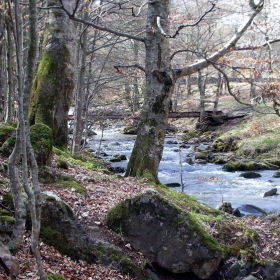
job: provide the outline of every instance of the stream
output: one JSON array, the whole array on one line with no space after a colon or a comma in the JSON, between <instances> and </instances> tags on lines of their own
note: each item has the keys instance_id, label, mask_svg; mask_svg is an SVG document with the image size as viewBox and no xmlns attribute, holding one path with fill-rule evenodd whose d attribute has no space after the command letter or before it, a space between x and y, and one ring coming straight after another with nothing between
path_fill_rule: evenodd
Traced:
<instances>
[{"instance_id":1,"label":"stream","mask_svg":"<svg viewBox=\"0 0 280 280\"><path fill-rule=\"evenodd\" d=\"M161 183L168 184L181 183L181 176L184 184L184 192L189 195L195 197L201 202L210 206L215 207L222 202L230 202L233 208L239 208L243 214L250 214L259 215L260 213L253 211L255 210L244 206L247 205L254 205L264 210L268 213L271 213L280 211L280 195L264 198L263 194L267 191L273 188L280 188L280 178L273 178L275 171L268 170L264 171L258 171L262 176L255 179L247 179L238 176L243 172L228 172L224 171L221 165L209 163L205 164L189 164L185 162L186 158L194 156L194 147L184 148L179 149L180 141L173 137L167 136L165 141L163 157L159 167L159 171L158 175ZM111 163L112 167L119 167L126 168L134 143L136 135L125 135L120 133L118 129L109 129L104 131L102 136L102 131L94 131L98 134L88 140L87 147L97 152L100 144L101 151L107 153L106 160L110 160L115 155L125 155L127 159L120 162L115 162ZM182 187L178 186L171 189L182 191ZM179 163L181 158L182 164Z\"/></svg>"}]
</instances>

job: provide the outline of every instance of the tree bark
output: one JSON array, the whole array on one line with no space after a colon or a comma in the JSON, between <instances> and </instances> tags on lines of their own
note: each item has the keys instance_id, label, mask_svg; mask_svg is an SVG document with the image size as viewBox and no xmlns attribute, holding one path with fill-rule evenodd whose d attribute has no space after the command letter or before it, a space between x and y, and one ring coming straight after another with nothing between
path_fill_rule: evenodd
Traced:
<instances>
[{"instance_id":1,"label":"tree bark","mask_svg":"<svg viewBox=\"0 0 280 280\"><path fill-rule=\"evenodd\" d=\"M31 124L39 123L43 123L47 125L52 129L54 137L54 144L59 147L63 148L67 148L68 130L68 113L72 99L74 87L74 63L73 53L75 49L75 24L69 18L63 10L55 8L51 8L51 5L60 6L61 2L58 0L49 3L49 13L44 36L43 56L33 83L30 107L29 119ZM72 1L64 0L62 4L71 11Z\"/></svg>"},{"instance_id":2,"label":"tree bark","mask_svg":"<svg viewBox=\"0 0 280 280\"><path fill-rule=\"evenodd\" d=\"M7 86L6 99L7 103L5 115L5 122L10 123L12 123L13 119L12 108L13 108L12 103L13 102L12 97L13 86L12 67L12 53L13 51L12 40L11 13L11 12L7 4L7 1L5 1L5 9L9 10L10 12L6 14L5 15L6 36L7 37L6 50L6 57L7 77Z\"/></svg>"},{"instance_id":3,"label":"tree bark","mask_svg":"<svg viewBox=\"0 0 280 280\"><path fill-rule=\"evenodd\" d=\"M83 118L82 120L85 96L85 92L84 88L86 69L87 44L87 27L84 23L82 26L82 34L80 40L80 46L81 57L81 61L79 69L77 85L77 89L75 101L75 110L74 129L73 134L72 153L77 155L80 151L81 147L82 137L84 127ZM88 12L84 12L84 19L87 20L88 18Z\"/></svg>"},{"instance_id":4,"label":"tree bark","mask_svg":"<svg viewBox=\"0 0 280 280\"><path fill-rule=\"evenodd\" d=\"M126 176L130 176L145 177L154 182L159 183L157 172L159 164L161 160L164 144L165 135L168 121L169 107L171 96L173 92L174 84L173 72L171 68L170 55L169 39L164 36L157 27L157 18L160 14L161 25L165 32L169 34L169 24L170 0L163 0L150 2L148 8L146 35L145 43L146 47L146 59L145 63L146 69L146 91L144 103L138 126L138 132L135 144L127 167Z\"/></svg>"}]
</instances>

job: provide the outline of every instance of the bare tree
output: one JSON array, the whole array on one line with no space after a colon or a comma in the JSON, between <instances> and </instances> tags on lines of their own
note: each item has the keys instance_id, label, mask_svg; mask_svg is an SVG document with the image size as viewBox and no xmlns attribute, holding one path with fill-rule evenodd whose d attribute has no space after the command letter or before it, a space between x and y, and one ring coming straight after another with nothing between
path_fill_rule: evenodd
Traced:
<instances>
[{"instance_id":1,"label":"bare tree","mask_svg":"<svg viewBox=\"0 0 280 280\"><path fill-rule=\"evenodd\" d=\"M31 214L32 226L31 247L35 257L38 269L38 273L41 279L46 280L47 278L42 265L39 247L39 238L41 219L41 196L40 187L38 181L38 169L30 139L30 130L27 116L28 112L29 99L31 91L31 86L34 74L37 46L37 0L29 0L29 43L25 74L23 70L22 28L19 5L19 1L14 1L14 10L15 18L14 35L16 48L17 66L18 103L19 105L19 121L17 129L15 146L8 162L9 166L9 173L15 209L15 214L16 224L10 241L8 245L12 251L16 251L21 243L25 226L25 215L26 211L22 194L22 187L27 194L29 209ZM23 177L18 176L21 172ZM29 179L29 171L31 175ZM30 187L30 180L32 187Z\"/></svg>"}]
</instances>

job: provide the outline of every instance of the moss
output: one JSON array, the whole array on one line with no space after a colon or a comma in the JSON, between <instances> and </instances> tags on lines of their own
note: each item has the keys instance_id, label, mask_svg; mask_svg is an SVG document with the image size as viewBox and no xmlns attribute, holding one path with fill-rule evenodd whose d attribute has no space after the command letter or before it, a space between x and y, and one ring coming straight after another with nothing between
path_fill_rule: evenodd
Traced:
<instances>
[{"instance_id":1,"label":"moss","mask_svg":"<svg viewBox=\"0 0 280 280\"><path fill-rule=\"evenodd\" d=\"M39 123L30 127L30 136L31 144L33 148L38 165L43 165L47 163L49 159L50 155L52 151L53 139L52 132L50 128L43 124ZM2 151L4 155L9 156L11 153L15 145L16 138L15 134L5 141L2 147Z\"/></svg>"},{"instance_id":2,"label":"moss","mask_svg":"<svg viewBox=\"0 0 280 280\"><path fill-rule=\"evenodd\" d=\"M5 123L0 123L0 146L9 138L14 134L15 134L15 128L9 124Z\"/></svg>"},{"instance_id":3,"label":"moss","mask_svg":"<svg viewBox=\"0 0 280 280\"><path fill-rule=\"evenodd\" d=\"M2 199L2 203L3 205L11 210L14 210L13 198L11 192L7 192L9 193L3 194Z\"/></svg>"},{"instance_id":4,"label":"moss","mask_svg":"<svg viewBox=\"0 0 280 280\"><path fill-rule=\"evenodd\" d=\"M129 210L127 206L124 201L121 201L109 210L107 214L106 223L111 229L118 232L119 231L125 231L125 226L122 221L124 219L128 217L129 215Z\"/></svg>"},{"instance_id":5,"label":"moss","mask_svg":"<svg viewBox=\"0 0 280 280\"><path fill-rule=\"evenodd\" d=\"M101 263L106 266L108 266L115 269L119 269L122 273L131 275L135 276L139 276L140 277L136 279L142 279L141 274L139 269L133 262L129 257L125 256L122 250L121 250L117 247L111 244L105 243L99 243L97 246L93 247L94 253L97 257L100 263Z\"/></svg>"},{"instance_id":6,"label":"moss","mask_svg":"<svg viewBox=\"0 0 280 280\"><path fill-rule=\"evenodd\" d=\"M253 256L255 251L255 247L258 243L259 240L257 232L244 226L242 223L237 224L227 219L225 221L219 222L217 227L219 234L219 241L223 249L224 257L230 256L238 256L246 251L248 256Z\"/></svg>"},{"instance_id":7,"label":"moss","mask_svg":"<svg viewBox=\"0 0 280 280\"><path fill-rule=\"evenodd\" d=\"M62 150L55 147L53 147L53 153L59 156L59 159L62 160L66 161L69 164L74 164L84 166L90 169L99 169L104 168L106 167L106 163L105 161L101 159L95 158L91 155L85 156L74 156L72 157L69 152L65 151Z\"/></svg>"},{"instance_id":8,"label":"moss","mask_svg":"<svg viewBox=\"0 0 280 280\"><path fill-rule=\"evenodd\" d=\"M0 221L2 224L6 224L5 223L9 225L13 225L15 224L15 220L13 216L9 215L8 216L4 215L1 215L0 217Z\"/></svg>"},{"instance_id":9,"label":"moss","mask_svg":"<svg viewBox=\"0 0 280 280\"><path fill-rule=\"evenodd\" d=\"M47 280L65 280L65 278L58 274L47 274Z\"/></svg>"},{"instance_id":10,"label":"moss","mask_svg":"<svg viewBox=\"0 0 280 280\"><path fill-rule=\"evenodd\" d=\"M0 210L0 216L12 216L11 212L7 210L3 209L4 210Z\"/></svg>"},{"instance_id":11,"label":"moss","mask_svg":"<svg viewBox=\"0 0 280 280\"><path fill-rule=\"evenodd\" d=\"M181 140L186 141L188 141L192 138L197 138L201 136L202 134L202 132L198 131L192 131L190 132L189 132L185 134L181 137Z\"/></svg>"},{"instance_id":12,"label":"moss","mask_svg":"<svg viewBox=\"0 0 280 280\"><path fill-rule=\"evenodd\" d=\"M44 243L53 246L60 252L69 256L73 259L79 259L80 256L73 249L73 244L69 243L61 231L56 230L52 227L43 223L42 224L40 233L40 237Z\"/></svg>"},{"instance_id":13,"label":"moss","mask_svg":"<svg viewBox=\"0 0 280 280\"><path fill-rule=\"evenodd\" d=\"M70 188L76 190L74 191L83 195L86 195L86 189L81 183L74 181L69 181L61 180L54 183L53 184L54 187L61 188Z\"/></svg>"},{"instance_id":14,"label":"moss","mask_svg":"<svg viewBox=\"0 0 280 280\"><path fill-rule=\"evenodd\" d=\"M67 170L68 168L68 163L67 161L60 158L57 158L56 160L56 164L57 168L59 168Z\"/></svg>"},{"instance_id":15,"label":"moss","mask_svg":"<svg viewBox=\"0 0 280 280\"><path fill-rule=\"evenodd\" d=\"M213 143L213 148L218 152L225 152L236 151L238 148L238 140L240 140L241 139L237 136L231 135L225 135L227 136L217 138Z\"/></svg>"}]
</instances>

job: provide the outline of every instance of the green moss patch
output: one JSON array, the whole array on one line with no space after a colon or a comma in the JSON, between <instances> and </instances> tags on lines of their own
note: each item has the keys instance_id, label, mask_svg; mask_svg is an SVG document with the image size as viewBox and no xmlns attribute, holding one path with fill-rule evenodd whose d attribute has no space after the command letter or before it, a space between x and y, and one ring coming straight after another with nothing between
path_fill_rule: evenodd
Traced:
<instances>
[{"instance_id":1,"label":"green moss patch","mask_svg":"<svg viewBox=\"0 0 280 280\"><path fill-rule=\"evenodd\" d=\"M58 274L47 274L47 280L65 280L65 278Z\"/></svg>"},{"instance_id":2,"label":"green moss patch","mask_svg":"<svg viewBox=\"0 0 280 280\"><path fill-rule=\"evenodd\" d=\"M58 188L70 188L76 190L74 191L83 195L86 195L86 188L77 180L76 180L74 176L68 175L60 175L59 178L60 179L51 185Z\"/></svg>"},{"instance_id":3,"label":"green moss patch","mask_svg":"<svg viewBox=\"0 0 280 280\"><path fill-rule=\"evenodd\" d=\"M9 124L5 123L0 123L0 146L9 138L13 135L15 134L15 128Z\"/></svg>"}]
</instances>

